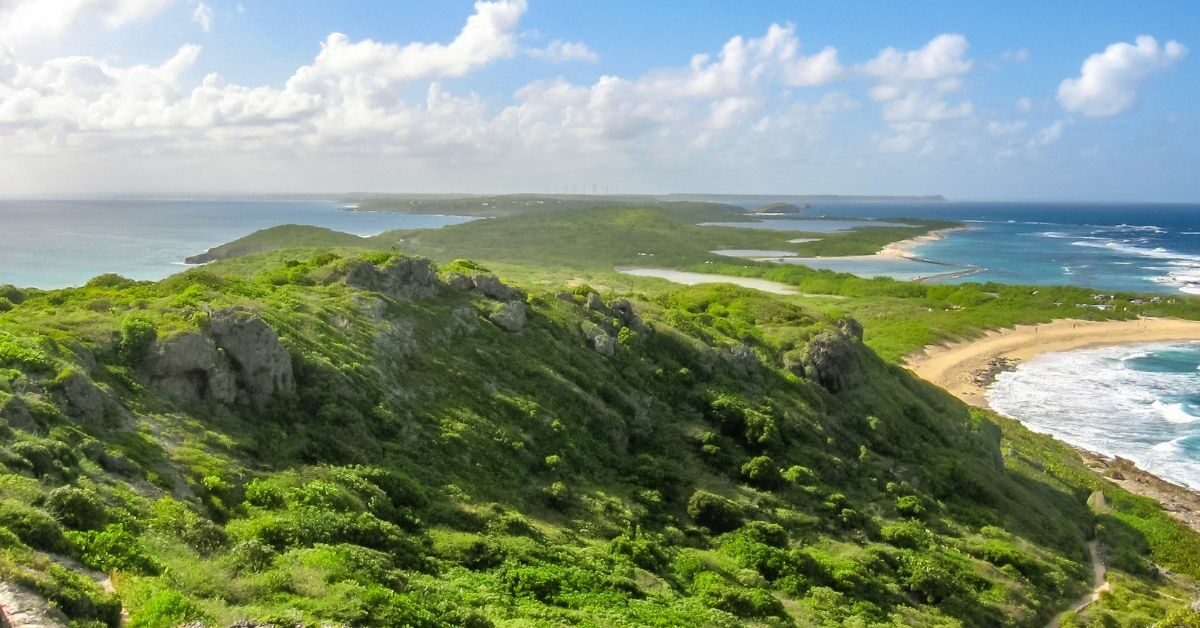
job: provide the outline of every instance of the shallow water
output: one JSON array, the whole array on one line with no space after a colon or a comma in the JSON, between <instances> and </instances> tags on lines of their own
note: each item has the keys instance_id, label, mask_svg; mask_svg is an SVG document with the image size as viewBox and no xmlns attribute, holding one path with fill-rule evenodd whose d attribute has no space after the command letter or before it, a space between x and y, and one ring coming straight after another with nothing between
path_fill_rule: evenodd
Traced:
<instances>
[{"instance_id":1,"label":"shallow water","mask_svg":"<svg viewBox=\"0 0 1200 628\"><path fill-rule=\"evenodd\" d=\"M685 285L693 285L709 283L728 283L776 294L792 295L798 293L794 288L785 284L759 279L690 272L656 268L631 268L617 270L621 273L636 276L658 278Z\"/></svg>"},{"instance_id":2,"label":"shallow water","mask_svg":"<svg viewBox=\"0 0 1200 628\"><path fill-rule=\"evenodd\" d=\"M994 410L1017 419L1035 431L1051 434L1066 442L1102 454L1130 459L1147 471L1197 490L1200 485L1200 343L1160 343L1145 345L1132 345L1044 354L1017 367L1014 371L1001 373L986 395Z\"/></svg>"},{"instance_id":3,"label":"shallow water","mask_svg":"<svg viewBox=\"0 0 1200 628\"><path fill-rule=\"evenodd\" d=\"M715 254L728 257L747 258L780 257L785 257L794 256L795 252L780 250L735 249L722 249L710 251Z\"/></svg>"},{"instance_id":4,"label":"shallow water","mask_svg":"<svg viewBox=\"0 0 1200 628\"><path fill-rule=\"evenodd\" d=\"M100 200L90 201L0 201L0 283L47 289L79 285L99 274L114 273L134 279L159 279L185 269L182 259L262 229L283 224L313 225L365 236L393 229L432 228L469 221L465 217L343 211L338 203L319 201Z\"/></svg>"},{"instance_id":5,"label":"shallow water","mask_svg":"<svg viewBox=\"0 0 1200 628\"><path fill-rule=\"evenodd\" d=\"M913 226L902 223L881 221L818 219L767 219L760 221L710 222L699 223L700 226L707 226L807 232L818 233L830 233L848 231L860 228L881 227L899 227Z\"/></svg>"}]
</instances>

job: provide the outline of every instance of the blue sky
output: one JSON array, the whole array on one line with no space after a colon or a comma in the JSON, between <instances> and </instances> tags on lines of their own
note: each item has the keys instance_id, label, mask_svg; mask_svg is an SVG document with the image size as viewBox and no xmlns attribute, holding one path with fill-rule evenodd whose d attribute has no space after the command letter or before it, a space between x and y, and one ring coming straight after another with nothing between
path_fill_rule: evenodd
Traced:
<instances>
[{"instance_id":1,"label":"blue sky","mask_svg":"<svg viewBox=\"0 0 1200 628\"><path fill-rule=\"evenodd\" d=\"M267 2L251 0L0 0L0 183L6 196L120 193L410 191L539 192L596 185L626 192L944 194L954 198L1196 201L1200 194L1200 71L1193 48L1200 44L1200 4L1187 2L1098 3L1092 2L739 2L735 3L532 0L409 2Z\"/></svg>"}]
</instances>

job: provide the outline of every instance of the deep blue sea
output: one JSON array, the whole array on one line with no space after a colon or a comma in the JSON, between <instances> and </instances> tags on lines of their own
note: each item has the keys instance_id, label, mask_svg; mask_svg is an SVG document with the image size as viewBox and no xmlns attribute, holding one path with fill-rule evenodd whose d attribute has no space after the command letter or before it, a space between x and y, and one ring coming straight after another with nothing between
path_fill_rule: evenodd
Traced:
<instances>
[{"instance_id":1,"label":"deep blue sea","mask_svg":"<svg viewBox=\"0 0 1200 628\"><path fill-rule=\"evenodd\" d=\"M133 200L41 201L5 201L0 201L0 283L48 289L79 285L101 273L115 273L134 279L160 279L185 269L182 259L265 228L286 224L314 225L364 236L401 228L434 228L471 220L467 217L344 211L338 203L321 201Z\"/></svg>"}]
</instances>

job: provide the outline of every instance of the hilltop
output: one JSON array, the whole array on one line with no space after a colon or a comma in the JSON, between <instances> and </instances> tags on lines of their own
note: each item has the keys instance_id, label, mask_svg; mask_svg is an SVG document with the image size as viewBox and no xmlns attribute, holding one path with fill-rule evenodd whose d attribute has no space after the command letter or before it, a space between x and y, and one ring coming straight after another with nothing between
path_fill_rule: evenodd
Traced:
<instances>
[{"instance_id":1,"label":"hilltop","mask_svg":"<svg viewBox=\"0 0 1200 628\"><path fill-rule=\"evenodd\" d=\"M0 314L0 417L4 418L0 483L0 572L9 584L48 600L79 625L115 625L123 611L134 625L216 624L537 625L802 625L864 622L934 625L1042 625L1090 586L1085 540L1100 538L1120 595L1098 611L1123 621L1167 613L1200 573L1196 535L1146 501L1104 482L1064 446L984 411L973 410L877 356L866 344L860 322L757 292L719 285L641 293L504 280L475 261L455 260L441 264L388 252L293 250L238 257L150 284L105 275L76 290L3 290L9 310ZM1088 507L1097 490L1105 494L1104 510ZM115 594L95 583L107 573Z\"/></svg>"}]
</instances>

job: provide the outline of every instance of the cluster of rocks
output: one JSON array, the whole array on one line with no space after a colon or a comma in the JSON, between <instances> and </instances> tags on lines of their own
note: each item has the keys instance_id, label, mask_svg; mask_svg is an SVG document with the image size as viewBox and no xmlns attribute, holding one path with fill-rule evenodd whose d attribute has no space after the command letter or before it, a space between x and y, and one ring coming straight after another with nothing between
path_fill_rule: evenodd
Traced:
<instances>
[{"instance_id":1,"label":"cluster of rocks","mask_svg":"<svg viewBox=\"0 0 1200 628\"><path fill-rule=\"evenodd\" d=\"M580 324L580 331L588 345L596 352L606 357L610 357L616 353L616 336L620 327L626 327L636 332L645 332L648 328L635 311L632 303L626 299L617 299L606 305L598 293L592 292L585 297L583 305L587 310L600 313L605 317L601 322L585 321ZM559 292L556 298L573 304L577 302L574 294L567 292Z\"/></svg>"}]
</instances>

